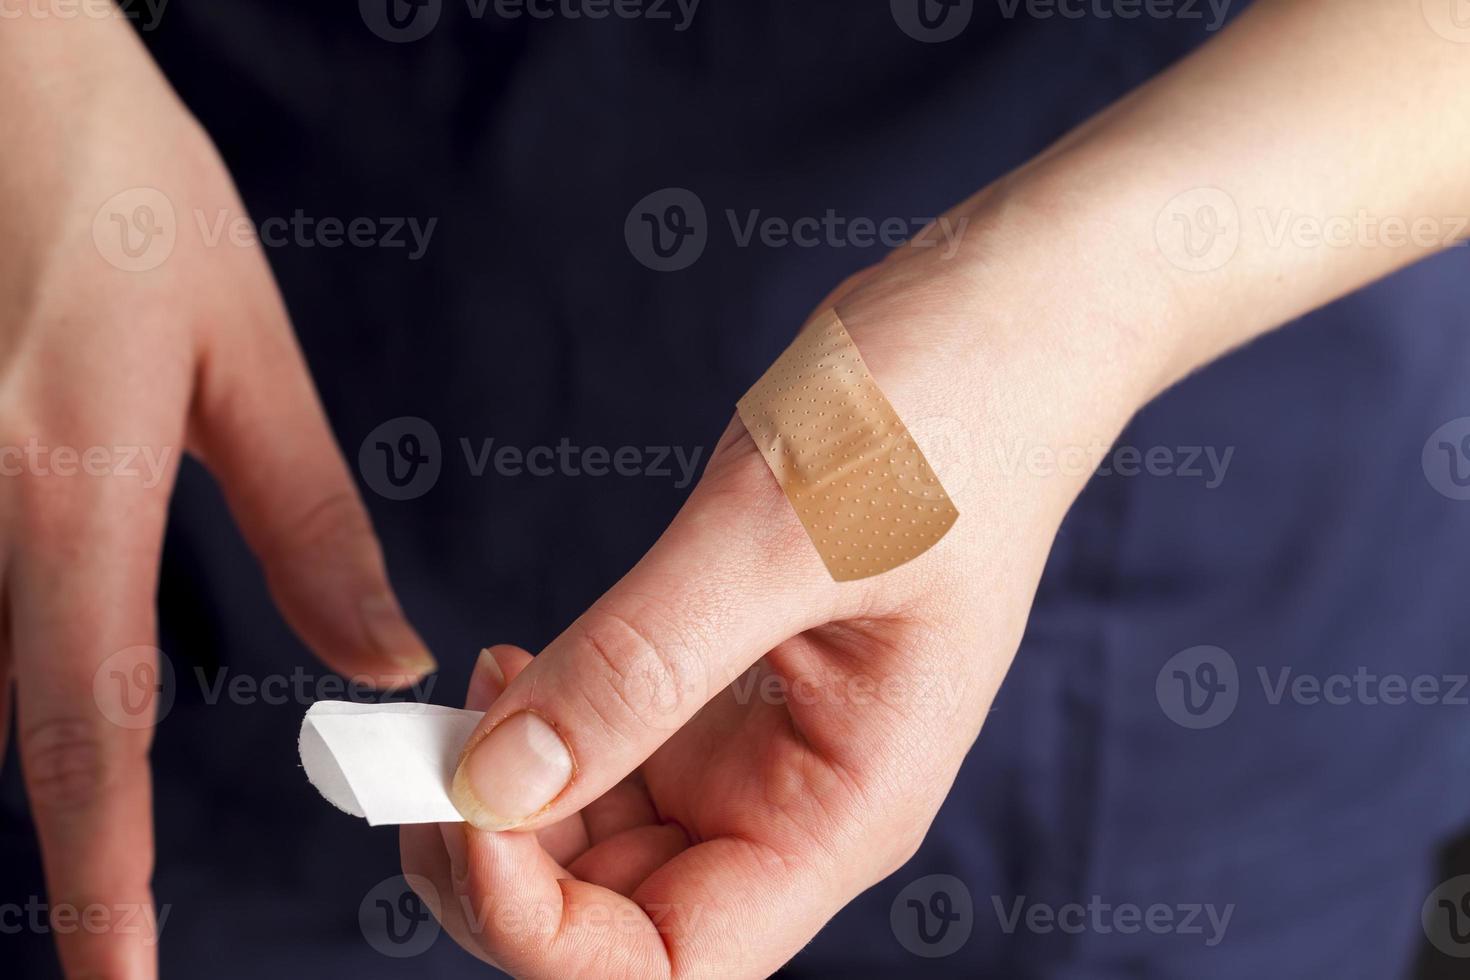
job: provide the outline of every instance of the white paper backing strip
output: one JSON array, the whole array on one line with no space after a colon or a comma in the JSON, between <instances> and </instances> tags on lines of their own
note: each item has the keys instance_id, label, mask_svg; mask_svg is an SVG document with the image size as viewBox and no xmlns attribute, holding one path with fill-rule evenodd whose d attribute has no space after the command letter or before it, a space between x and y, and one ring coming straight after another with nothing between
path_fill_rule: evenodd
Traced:
<instances>
[{"instance_id":1,"label":"white paper backing strip","mask_svg":"<svg viewBox=\"0 0 1470 980\"><path fill-rule=\"evenodd\" d=\"M463 819L450 801L449 789L460 752L482 716L480 712L416 703L367 704L324 700L311 706L303 721L299 741L301 763L311 784L330 802L347 813L366 819L371 826L440 822L459 822Z\"/></svg>"}]
</instances>

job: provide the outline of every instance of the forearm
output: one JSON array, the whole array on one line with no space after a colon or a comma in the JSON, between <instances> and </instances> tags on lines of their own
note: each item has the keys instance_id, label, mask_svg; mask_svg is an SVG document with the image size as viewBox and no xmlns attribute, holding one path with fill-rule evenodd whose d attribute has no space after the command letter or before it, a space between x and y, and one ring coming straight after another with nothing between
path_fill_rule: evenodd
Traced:
<instances>
[{"instance_id":1,"label":"forearm","mask_svg":"<svg viewBox=\"0 0 1470 980\"><path fill-rule=\"evenodd\" d=\"M1431 28L1434 0L1426 16L1418 0L1262 0L1216 40L1108 110L964 208L982 228L972 271L990 290L1023 291L1032 323L1054 323L1053 340L1083 356L1122 359L1144 400L1183 375L1253 337L1453 243L1465 235L1470 208L1470 27L1458 44ZM1011 283L987 283L991 268L1000 268ZM1442 0L1445 26L1453 0Z\"/></svg>"}]
</instances>

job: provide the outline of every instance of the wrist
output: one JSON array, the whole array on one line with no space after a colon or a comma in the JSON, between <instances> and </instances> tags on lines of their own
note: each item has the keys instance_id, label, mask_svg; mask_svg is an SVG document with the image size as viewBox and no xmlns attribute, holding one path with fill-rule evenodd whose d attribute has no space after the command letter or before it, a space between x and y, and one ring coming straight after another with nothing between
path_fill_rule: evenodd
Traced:
<instances>
[{"instance_id":1,"label":"wrist","mask_svg":"<svg viewBox=\"0 0 1470 980\"><path fill-rule=\"evenodd\" d=\"M1054 528L1133 414L1173 381L1179 372L1175 329L1180 320L1165 281L1151 273L1149 256L1131 255L1118 230L1023 175L995 184L949 214L952 228L961 230L958 250L903 248L838 302L839 310L879 381L887 388L891 374L923 374L894 386L911 405L894 404L906 421L917 422L922 446L926 418L957 419L968 463L958 479L970 481L1022 525ZM956 464L935 460L942 479Z\"/></svg>"}]
</instances>

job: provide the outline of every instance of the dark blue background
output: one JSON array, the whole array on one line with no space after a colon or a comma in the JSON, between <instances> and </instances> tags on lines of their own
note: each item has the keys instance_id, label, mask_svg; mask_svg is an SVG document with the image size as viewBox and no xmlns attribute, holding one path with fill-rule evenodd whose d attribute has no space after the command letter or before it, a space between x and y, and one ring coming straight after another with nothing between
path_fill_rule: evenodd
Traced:
<instances>
[{"instance_id":1,"label":"dark blue background","mask_svg":"<svg viewBox=\"0 0 1470 980\"><path fill-rule=\"evenodd\" d=\"M174 0L148 39L167 74L216 140L254 216L438 217L427 256L410 263L402 250L280 247L269 253L340 442L351 460L371 429L400 415L428 419L443 440L443 476L426 496L397 503L365 489L404 605L445 667L432 699L458 704L474 653L490 641L542 646L641 555L687 493L667 479L471 476L457 442L712 447L739 396L836 281L880 256L880 249L738 248L722 222L725 208L776 215L930 216L969 195L1209 37L1197 20L1007 20L985 2L958 40L931 46L905 36L882 0L705 0L688 32L652 22L475 19L455 0L423 41L392 45L368 32L353 3ZM1255 683L1256 668L1444 674L1466 670L1470 505L1438 495L1420 472L1420 448L1437 425L1470 412L1466 255L1459 251L1407 272L1250 346L1183 384L1142 414L1122 440L1132 445L1236 447L1227 479L1217 490L1183 478L1097 478L1063 528L1014 671L926 846L910 865L845 910L789 968L792 976L903 974L1092 980L1127 977L1380 979L1403 974L1419 939L1418 907L1435 883L1434 847L1469 818L1466 707L1269 706ZM327 807L297 772L295 737L304 705L207 705L190 681L157 735L158 901L172 906L161 951L165 977L471 977L488 973L443 936L424 955L396 961L374 951L359 929L358 902L398 867L397 839ZM164 648L179 668L260 675L316 667L278 618L214 487L190 464L176 496L160 595ZM1235 903L1226 941L1209 950L1194 936L1002 934L991 900ZM1172 724L1154 698L1154 677L1172 654L1200 643L1229 649L1245 680L1239 708L1225 725L1194 733ZM657 274L631 257L622 229L633 202L667 185L695 190L712 214L710 246L689 270ZM974 935L958 954L934 961L908 954L889 926L890 906L904 885L931 872L960 877L975 903ZM3 777L0 903L44 893L12 749ZM48 935L0 936L21 976L54 974Z\"/></svg>"}]
</instances>

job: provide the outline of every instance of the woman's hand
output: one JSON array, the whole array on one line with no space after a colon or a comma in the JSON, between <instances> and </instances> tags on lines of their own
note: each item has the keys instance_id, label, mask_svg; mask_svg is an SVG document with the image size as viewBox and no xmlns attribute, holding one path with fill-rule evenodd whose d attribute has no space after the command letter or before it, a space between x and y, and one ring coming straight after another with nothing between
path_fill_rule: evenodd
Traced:
<instances>
[{"instance_id":1,"label":"woman's hand","mask_svg":"<svg viewBox=\"0 0 1470 980\"><path fill-rule=\"evenodd\" d=\"M286 616L312 648L338 670L392 685L429 670L429 657L395 602L367 516L324 418L261 249L205 240L196 217L235 219L245 214L214 148L156 71L124 20L84 18L13 19L0 30L0 83L9 94L0 115L0 233L7 255L0 267L0 553L3 557L4 631L0 638L0 735L6 732L10 682L18 689L19 754L44 856L50 909L76 911L94 903L129 912L106 928L57 931L67 975L144 978L157 974L149 892L153 852L148 754L157 680L154 607L160 547L170 492L183 451L197 452L218 478Z\"/></svg>"},{"instance_id":2,"label":"woman's hand","mask_svg":"<svg viewBox=\"0 0 1470 980\"><path fill-rule=\"evenodd\" d=\"M487 713L455 783L457 803L473 824L403 829L404 871L432 884L425 898L463 946L517 977L742 977L769 974L807 942L837 909L907 861L921 841L977 733L1015 650L1052 536L1081 479L970 470L980 432L1007 452L1089 435L1109 442L1128 412L1095 410L1089 397L1107 384L1063 392L1033 323L983 315L987 299L977 265L912 246L856 278L831 298L886 396L913 430L961 510L958 524L932 550L894 571L858 582L834 583L743 425L733 421L686 506L642 561L536 659L513 646L483 654L469 701ZM1100 339L1056 336L1046 341L1101 351Z\"/></svg>"},{"instance_id":3,"label":"woman's hand","mask_svg":"<svg viewBox=\"0 0 1470 980\"><path fill-rule=\"evenodd\" d=\"M833 583L743 427L733 424L687 505L642 561L536 659L502 647L481 668L473 696L489 709L456 778L459 806L474 824L404 830L404 866L463 945L516 976L759 976L777 969L846 901L903 863L923 836L978 729L1016 647L1046 553L1085 468L1047 464L1110 443L1135 409L1168 383L1255 335L1450 244L1443 236L1391 246L1370 238L1332 244L1271 234L1284 215L1330 224L1355 213L1414 224L1470 208L1466 129L1470 94L1470 45L1448 28L1450 0L1388 5L1376 0L1262 0L1193 56L1105 112L961 211L971 224L955 260L911 245L830 299L898 415L909 423L961 512L950 534L912 563L863 582ZM970 449L951 453L927 434L936 417Z\"/></svg>"}]
</instances>

